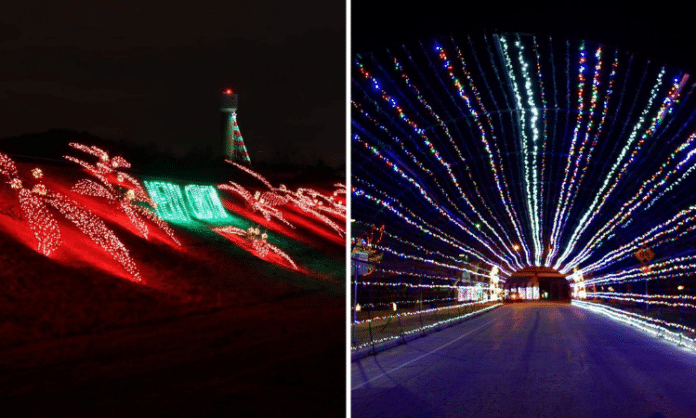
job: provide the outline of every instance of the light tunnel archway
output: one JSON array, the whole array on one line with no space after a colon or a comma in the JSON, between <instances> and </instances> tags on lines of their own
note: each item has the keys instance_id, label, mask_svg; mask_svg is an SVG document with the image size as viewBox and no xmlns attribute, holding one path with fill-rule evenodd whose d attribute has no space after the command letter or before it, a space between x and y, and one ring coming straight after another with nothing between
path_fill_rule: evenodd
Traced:
<instances>
[{"instance_id":1,"label":"light tunnel archway","mask_svg":"<svg viewBox=\"0 0 696 418\"><path fill-rule=\"evenodd\" d=\"M696 203L691 192L696 186L696 85L692 77L679 70L614 48L580 40L554 39L541 35L506 33L471 36L454 35L356 55L352 74L352 218L357 231L384 226L384 239L376 249L384 255L371 276L358 278L353 288L363 309L374 305L376 317L393 321L418 310L439 319L454 306L488 306L497 302L491 272L498 268L501 289L536 287L550 299L567 300L573 280L568 278L576 269L583 275L588 294L597 302L633 304L666 303L670 298L696 295ZM561 277L519 276L530 268L551 270ZM634 255L646 247L657 254L649 267ZM361 286L384 300L360 299ZM375 291L376 287L412 290L399 292ZM376 307L392 308L392 312L377 312Z\"/></svg>"}]
</instances>

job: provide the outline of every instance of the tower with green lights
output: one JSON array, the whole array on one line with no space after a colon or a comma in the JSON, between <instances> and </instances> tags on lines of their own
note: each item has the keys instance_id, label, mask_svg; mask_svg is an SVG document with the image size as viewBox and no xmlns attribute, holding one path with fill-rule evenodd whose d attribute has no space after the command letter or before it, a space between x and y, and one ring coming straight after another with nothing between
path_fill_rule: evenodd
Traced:
<instances>
[{"instance_id":1,"label":"tower with green lights","mask_svg":"<svg viewBox=\"0 0 696 418\"><path fill-rule=\"evenodd\" d=\"M237 122L238 95L233 93L231 89L227 89L222 94L220 110L222 114L221 132L223 153L225 158L246 166L251 166L251 162Z\"/></svg>"}]
</instances>

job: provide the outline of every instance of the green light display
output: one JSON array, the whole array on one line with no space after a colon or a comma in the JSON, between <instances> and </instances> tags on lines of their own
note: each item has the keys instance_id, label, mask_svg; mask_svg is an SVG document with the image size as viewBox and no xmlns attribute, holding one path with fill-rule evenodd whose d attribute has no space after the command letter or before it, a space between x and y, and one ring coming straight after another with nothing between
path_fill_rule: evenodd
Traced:
<instances>
[{"instance_id":1,"label":"green light display","mask_svg":"<svg viewBox=\"0 0 696 418\"><path fill-rule=\"evenodd\" d=\"M157 213L163 219L176 222L186 222L194 218L205 221L220 220L229 217L220 200L216 189L209 185L197 185L193 184L184 186L183 193L180 186L169 182L151 181L143 181L151 199L157 204Z\"/></svg>"},{"instance_id":2,"label":"green light display","mask_svg":"<svg viewBox=\"0 0 696 418\"><path fill-rule=\"evenodd\" d=\"M184 186L184 193L191 208L194 217L203 220L210 220L226 218L227 214L220 200L216 190L213 186L189 185Z\"/></svg>"}]
</instances>

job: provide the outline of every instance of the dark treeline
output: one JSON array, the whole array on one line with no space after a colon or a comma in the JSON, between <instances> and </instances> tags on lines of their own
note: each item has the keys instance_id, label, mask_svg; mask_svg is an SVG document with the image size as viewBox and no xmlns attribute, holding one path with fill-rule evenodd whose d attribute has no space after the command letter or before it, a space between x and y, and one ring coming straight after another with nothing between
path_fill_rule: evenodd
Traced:
<instances>
[{"instance_id":1,"label":"dark treeline","mask_svg":"<svg viewBox=\"0 0 696 418\"><path fill-rule=\"evenodd\" d=\"M0 152L10 155L17 161L35 161L47 164L56 164L75 165L62 157L68 155L94 162L93 158L69 146L69 143L74 142L89 146L96 146L106 151L112 156L120 155L132 164L131 172L140 175L204 182L224 182L228 180L246 182L250 177L231 165L224 162L222 155L211 147L203 148L194 148L182 156L176 156L153 141L146 144L135 144L125 139L116 140L102 138L89 133L66 129L55 129L44 132L24 134L0 140ZM266 176L273 185L284 182L289 185L335 178L339 181L345 177L345 166L338 168L332 168L320 160L311 164L298 164L281 157L269 162L265 161L252 162L252 168Z\"/></svg>"}]
</instances>

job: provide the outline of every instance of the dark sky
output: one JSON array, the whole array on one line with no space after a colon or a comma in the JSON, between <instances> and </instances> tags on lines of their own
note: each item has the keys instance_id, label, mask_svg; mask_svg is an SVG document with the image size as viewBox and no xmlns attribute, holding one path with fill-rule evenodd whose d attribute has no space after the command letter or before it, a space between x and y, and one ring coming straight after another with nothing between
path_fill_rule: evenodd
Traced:
<instances>
[{"instance_id":1,"label":"dark sky","mask_svg":"<svg viewBox=\"0 0 696 418\"><path fill-rule=\"evenodd\" d=\"M491 33L495 31L511 31L551 35L591 41L633 52L686 71L691 74L696 74L696 26L693 22L693 15L682 6L673 2L652 2L646 3L621 1L560 1L543 3L522 1L515 2L490 0L480 1L445 2L431 0L419 2L416 7L404 2L369 2L356 0L351 2L352 14L352 52L373 50L417 40L426 40L452 33L463 34Z\"/></svg>"},{"instance_id":2,"label":"dark sky","mask_svg":"<svg viewBox=\"0 0 696 418\"><path fill-rule=\"evenodd\" d=\"M275 1L252 1L130 2L108 0L104 1L17 2L0 8L0 138L56 128L76 129L107 138L124 139L140 144L155 141L163 149L182 155L196 147L218 146L220 122L218 109L220 92L229 86L239 95L238 122L252 160L269 159L282 153L299 162L312 162L321 159L331 166L341 166L345 160L345 49L346 15L344 2L316 0L295 2Z\"/></svg>"}]
</instances>

